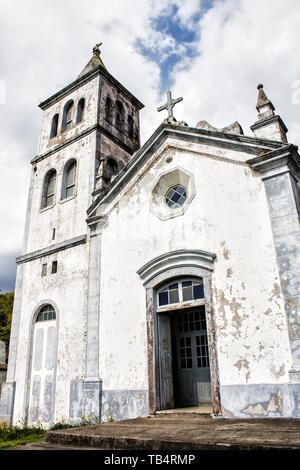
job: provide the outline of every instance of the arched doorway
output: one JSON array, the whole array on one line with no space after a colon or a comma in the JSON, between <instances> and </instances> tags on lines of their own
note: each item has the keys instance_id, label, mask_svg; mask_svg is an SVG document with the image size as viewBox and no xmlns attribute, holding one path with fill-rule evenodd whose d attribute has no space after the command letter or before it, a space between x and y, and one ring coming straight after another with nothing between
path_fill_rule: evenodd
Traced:
<instances>
[{"instance_id":1,"label":"arched doorway","mask_svg":"<svg viewBox=\"0 0 300 470\"><path fill-rule=\"evenodd\" d=\"M57 351L57 322L55 309L52 305L46 304L39 309L34 317L33 331L33 335L29 384L29 396L27 412L27 424L34 425L40 424L46 427L52 422L54 410L55 378Z\"/></svg>"},{"instance_id":2,"label":"arched doorway","mask_svg":"<svg viewBox=\"0 0 300 470\"><path fill-rule=\"evenodd\" d=\"M157 290L157 337L158 363L160 387L160 409L197 406L211 404L211 385L207 331L203 279L199 278L183 277L185 278L174 279L163 285Z\"/></svg>"},{"instance_id":3,"label":"arched doorway","mask_svg":"<svg viewBox=\"0 0 300 470\"><path fill-rule=\"evenodd\" d=\"M163 254L151 260L137 271L146 290L146 312L148 349L149 413L178 406L193 406L211 400L212 408L215 415L221 415L219 376L215 332L215 323L212 296L212 275L214 268L215 255L201 250L193 250L182 249Z\"/></svg>"}]
</instances>

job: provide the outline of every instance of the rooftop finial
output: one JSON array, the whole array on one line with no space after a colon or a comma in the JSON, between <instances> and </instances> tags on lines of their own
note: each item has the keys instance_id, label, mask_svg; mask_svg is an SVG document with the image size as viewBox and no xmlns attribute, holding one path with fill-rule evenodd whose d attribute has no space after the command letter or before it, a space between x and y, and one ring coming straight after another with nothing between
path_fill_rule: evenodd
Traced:
<instances>
[{"instance_id":1,"label":"rooftop finial","mask_svg":"<svg viewBox=\"0 0 300 470\"><path fill-rule=\"evenodd\" d=\"M173 107L179 102L183 100L183 98L181 97L176 99L172 99L171 91L168 91L167 94L167 102L163 105L158 108L157 107L157 111L161 111L165 109L168 110L168 118L166 118L170 121L175 121L176 123L176 120L173 115Z\"/></svg>"},{"instance_id":2,"label":"rooftop finial","mask_svg":"<svg viewBox=\"0 0 300 470\"><path fill-rule=\"evenodd\" d=\"M258 98L256 108L258 112L257 120L251 128L257 138L263 138L275 140L283 142L287 142L287 138L286 134L288 130L279 115L275 115L275 108L273 104L269 99L266 94L263 88L263 84L257 84L258 94Z\"/></svg>"},{"instance_id":3,"label":"rooftop finial","mask_svg":"<svg viewBox=\"0 0 300 470\"><path fill-rule=\"evenodd\" d=\"M273 112L275 108L274 107L270 100L268 98L263 88L263 83L262 85L261 83L257 85L258 93L258 98L256 107L259 112L260 112L260 108L263 106L269 105L269 107Z\"/></svg>"},{"instance_id":4,"label":"rooftop finial","mask_svg":"<svg viewBox=\"0 0 300 470\"><path fill-rule=\"evenodd\" d=\"M102 44L102 42L98 42L93 48L93 56L85 67L80 74L78 78L84 75L99 66L106 68L102 61L100 57L100 52L99 48Z\"/></svg>"},{"instance_id":5,"label":"rooftop finial","mask_svg":"<svg viewBox=\"0 0 300 470\"><path fill-rule=\"evenodd\" d=\"M100 51L99 49L102 44L102 42L101 42L97 44L96 44L93 49L93 53L99 55L100 55Z\"/></svg>"}]
</instances>

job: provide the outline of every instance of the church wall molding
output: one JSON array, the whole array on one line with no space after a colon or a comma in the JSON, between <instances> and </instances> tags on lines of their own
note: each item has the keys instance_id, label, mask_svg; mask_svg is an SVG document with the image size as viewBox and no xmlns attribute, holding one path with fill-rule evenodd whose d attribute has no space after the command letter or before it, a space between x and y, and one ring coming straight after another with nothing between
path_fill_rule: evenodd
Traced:
<instances>
[{"instance_id":1,"label":"church wall molding","mask_svg":"<svg viewBox=\"0 0 300 470\"><path fill-rule=\"evenodd\" d=\"M46 248L29 253L16 258L17 264L21 264L47 256L51 255L58 252L86 243L87 237L86 235L80 235L82 236L75 237L71 239L64 242L59 243Z\"/></svg>"},{"instance_id":2,"label":"church wall molding","mask_svg":"<svg viewBox=\"0 0 300 470\"><path fill-rule=\"evenodd\" d=\"M85 373L84 378L78 378L70 380L69 403L69 421L72 423L79 423L82 415L89 415L93 414L101 419L102 407L101 403L102 397L102 380L99 374L99 344L100 332L99 328L100 316L100 301L101 291L100 287L101 279L101 242L102 228L105 218L97 215L86 220L90 230L89 235L89 256L88 281L87 304L87 319L86 342Z\"/></svg>"},{"instance_id":3,"label":"church wall molding","mask_svg":"<svg viewBox=\"0 0 300 470\"><path fill-rule=\"evenodd\" d=\"M87 307L87 338L86 361L86 380L94 382L99 380L99 339L100 335L99 328L100 304L100 298L101 294L100 290L101 278L101 248L102 226L100 222L103 218L96 216L92 222L90 222L89 255L88 282Z\"/></svg>"},{"instance_id":4,"label":"church wall molding","mask_svg":"<svg viewBox=\"0 0 300 470\"><path fill-rule=\"evenodd\" d=\"M289 372L289 381L287 389L289 394L291 409L283 412L290 416L300 418L300 339L299 325L300 303L300 233L299 224L300 208L296 185L299 180L300 163L296 145L286 145L284 147L252 160L248 162L253 169L260 172L264 184L275 248L279 276L284 303L291 355L291 368Z\"/></svg>"},{"instance_id":5,"label":"church wall molding","mask_svg":"<svg viewBox=\"0 0 300 470\"><path fill-rule=\"evenodd\" d=\"M99 204L106 203L110 203L131 180L134 176L163 144L169 138L173 138L200 144L210 145L216 147L246 152L253 156L250 162L263 152L266 153L275 150L280 150L287 145L280 142L270 141L266 139L258 139L254 137L247 137L242 135L228 134L183 126L166 124L162 123L144 145L134 155L123 170L120 171L108 188L98 195L87 211L90 216L96 209Z\"/></svg>"},{"instance_id":6,"label":"church wall molding","mask_svg":"<svg viewBox=\"0 0 300 470\"><path fill-rule=\"evenodd\" d=\"M201 276L211 275L213 270L213 266L216 255L202 250L192 250L182 249L169 252L158 256L147 263L137 271L137 273L143 281L143 285L147 288L151 288L155 287L170 277L174 277L174 275L186 275L186 271L194 271L190 274Z\"/></svg>"},{"instance_id":7,"label":"church wall molding","mask_svg":"<svg viewBox=\"0 0 300 470\"><path fill-rule=\"evenodd\" d=\"M62 143L58 144L52 149L40 155L38 155L31 160L31 164L33 165L43 160L57 152L71 145L86 136L96 131L101 132L99 133L106 135L110 139L117 145L121 147L121 148L132 156L133 150L102 126L98 123L84 130L79 134L68 139Z\"/></svg>"},{"instance_id":8,"label":"church wall molding","mask_svg":"<svg viewBox=\"0 0 300 470\"><path fill-rule=\"evenodd\" d=\"M259 128L266 126L266 124L280 123L280 124L287 133L289 131L279 115L276 115L272 117L271 118L267 117L254 123L250 128L253 131Z\"/></svg>"},{"instance_id":9,"label":"church wall molding","mask_svg":"<svg viewBox=\"0 0 300 470\"><path fill-rule=\"evenodd\" d=\"M141 109L145 106L128 90L105 69L100 65L89 72L78 78L67 86L62 89L58 92L53 95L39 104L39 107L43 110L45 110L71 93L84 85L99 75L103 76L110 81L113 85L117 87L131 100Z\"/></svg>"},{"instance_id":10,"label":"church wall molding","mask_svg":"<svg viewBox=\"0 0 300 470\"><path fill-rule=\"evenodd\" d=\"M276 254L279 273L284 299L286 312L293 364L293 368L300 365L300 351L299 342L300 338L298 326L300 310L300 241L299 214L293 186L294 180L289 171L264 180L266 194Z\"/></svg>"},{"instance_id":11,"label":"church wall molding","mask_svg":"<svg viewBox=\"0 0 300 470\"><path fill-rule=\"evenodd\" d=\"M260 172L263 180L270 178L275 177L283 173L290 172L297 181L297 175L300 171L300 161L296 146L290 144L286 145L282 148L271 151L261 156L256 157L245 162L254 170Z\"/></svg>"},{"instance_id":12,"label":"church wall molding","mask_svg":"<svg viewBox=\"0 0 300 470\"><path fill-rule=\"evenodd\" d=\"M19 334L21 314L22 297L24 270L24 266L20 264L17 268L13 311L10 338L9 354L6 381L2 384L0 400L0 419L4 419L7 421L12 421L13 417L15 401L16 373L18 340Z\"/></svg>"}]
</instances>

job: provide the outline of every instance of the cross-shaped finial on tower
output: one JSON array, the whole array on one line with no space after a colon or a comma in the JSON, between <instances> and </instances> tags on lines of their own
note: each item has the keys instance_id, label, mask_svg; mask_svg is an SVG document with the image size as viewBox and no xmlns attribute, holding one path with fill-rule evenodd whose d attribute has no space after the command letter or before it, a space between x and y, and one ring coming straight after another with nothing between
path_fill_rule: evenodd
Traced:
<instances>
[{"instance_id":1,"label":"cross-shaped finial on tower","mask_svg":"<svg viewBox=\"0 0 300 470\"><path fill-rule=\"evenodd\" d=\"M99 48L102 44L102 42L101 42L97 44L96 44L93 49L93 53L100 54L100 52Z\"/></svg>"},{"instance_id":2,"label":"cross-shaped finial on tower","mask_svg":"<svg viewBox=\"0 0 300 470\"><path fill-rule=\"evenodd\" d=\"M176 99L172 99L171 91L168 91L167 94L167 103L166 103L158 108L157 109L159 112L165 109L168 110L168 119L172 120L176 120L175 119L173 115L173 107L179 102L183 100L183 98L181 97Z\"/></svg>"}]
</instances>

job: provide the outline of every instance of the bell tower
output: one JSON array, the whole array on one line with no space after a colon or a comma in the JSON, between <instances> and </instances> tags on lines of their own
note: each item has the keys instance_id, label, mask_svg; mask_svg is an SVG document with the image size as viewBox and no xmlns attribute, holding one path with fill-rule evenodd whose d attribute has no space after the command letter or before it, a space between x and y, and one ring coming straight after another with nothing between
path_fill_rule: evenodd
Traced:
<instances>
[{"instance_id":1,"label":"bell tower","mask_svg":"<svg viewBox=\"0 0 300 470\"><path fill-rule=\"evenodd\" d=\"M106 188L121 169L127 164L133 153L139 149L140 145L139 111L145 106L136 98L108 72L100 56L100 47L102 43L98 43L93 49L93 55L91 59L79 75L78 79L84 79L95 73L99 73L99 87L97 117L97 137L95 171L95 187L93 193L94 196Z\"/></svg>"},{"instance_id":2,"label":"bell tower","mask_svg":"<svg viewBox=\"0 0 300 470\"><path fill-rule=\"evenodd\" d=\"M37 154L31 161L32 169L22 253L17 259L17 274L7 382L3 385L0 407L0 415L8 420L28 419L33 423L40 410L49 405L46 425L54 419L55 390L66 390L71 386L70 411L65 408L64 415L72 415L78 393L73 392L77 386L82 390L83 400L90 401L90 394L94 393L93 410L100 410L100 389L98 350L99 292L100 282L97 277L100 271L94 263L100 263L100 236L95 225L86 225L87 210L99 193L105 189L128 162L140 145L139 112L144 105L108 72L100 57L99 43L93 49L93 55L78 77L72 82L39 105L43 112ZM78 341L76 353L62 372L56 362L56 347L61 348L62 355L66 355L67 344L61 335L59 344L53 340L52 363L56 364L46 382L41 369L36 370L32 358L37 348L42 347L41 334L36 337L34 332L41 329L35 325L44 309L53 311L53 321L60 321L61 331L70 333ZM32 347L17 361L18 349L29 342ZM22 386L25 382L29 384L25 392ZM97 274L93 276L93 266ZM74 376L82 379L74 381ZM28 330L32 336L28 339ZM87 339L85 327L87 323ZM22 375L26 370L26 377Z\"/></svg>"},{"instance_id":3,"label":"bell tower","mask_svg":"<svg viewBox=\"0 0 300 470\"><path fill-rule=\"evenodd\" d=\"M93 55L75 81L39 105L44 112L44 117L39 146L39 154L43 153L51 148L55 150L69 142L91 133L94 134L95 153L94 158L94 175L90 175L90 191L92 198L107 187L122 168L127 164L134 152L140 148L140 136L139 111L145 106L108 72L100 56L100 47L102 43L98 43L93 49Z\"/></svg>"}]
</instances>

